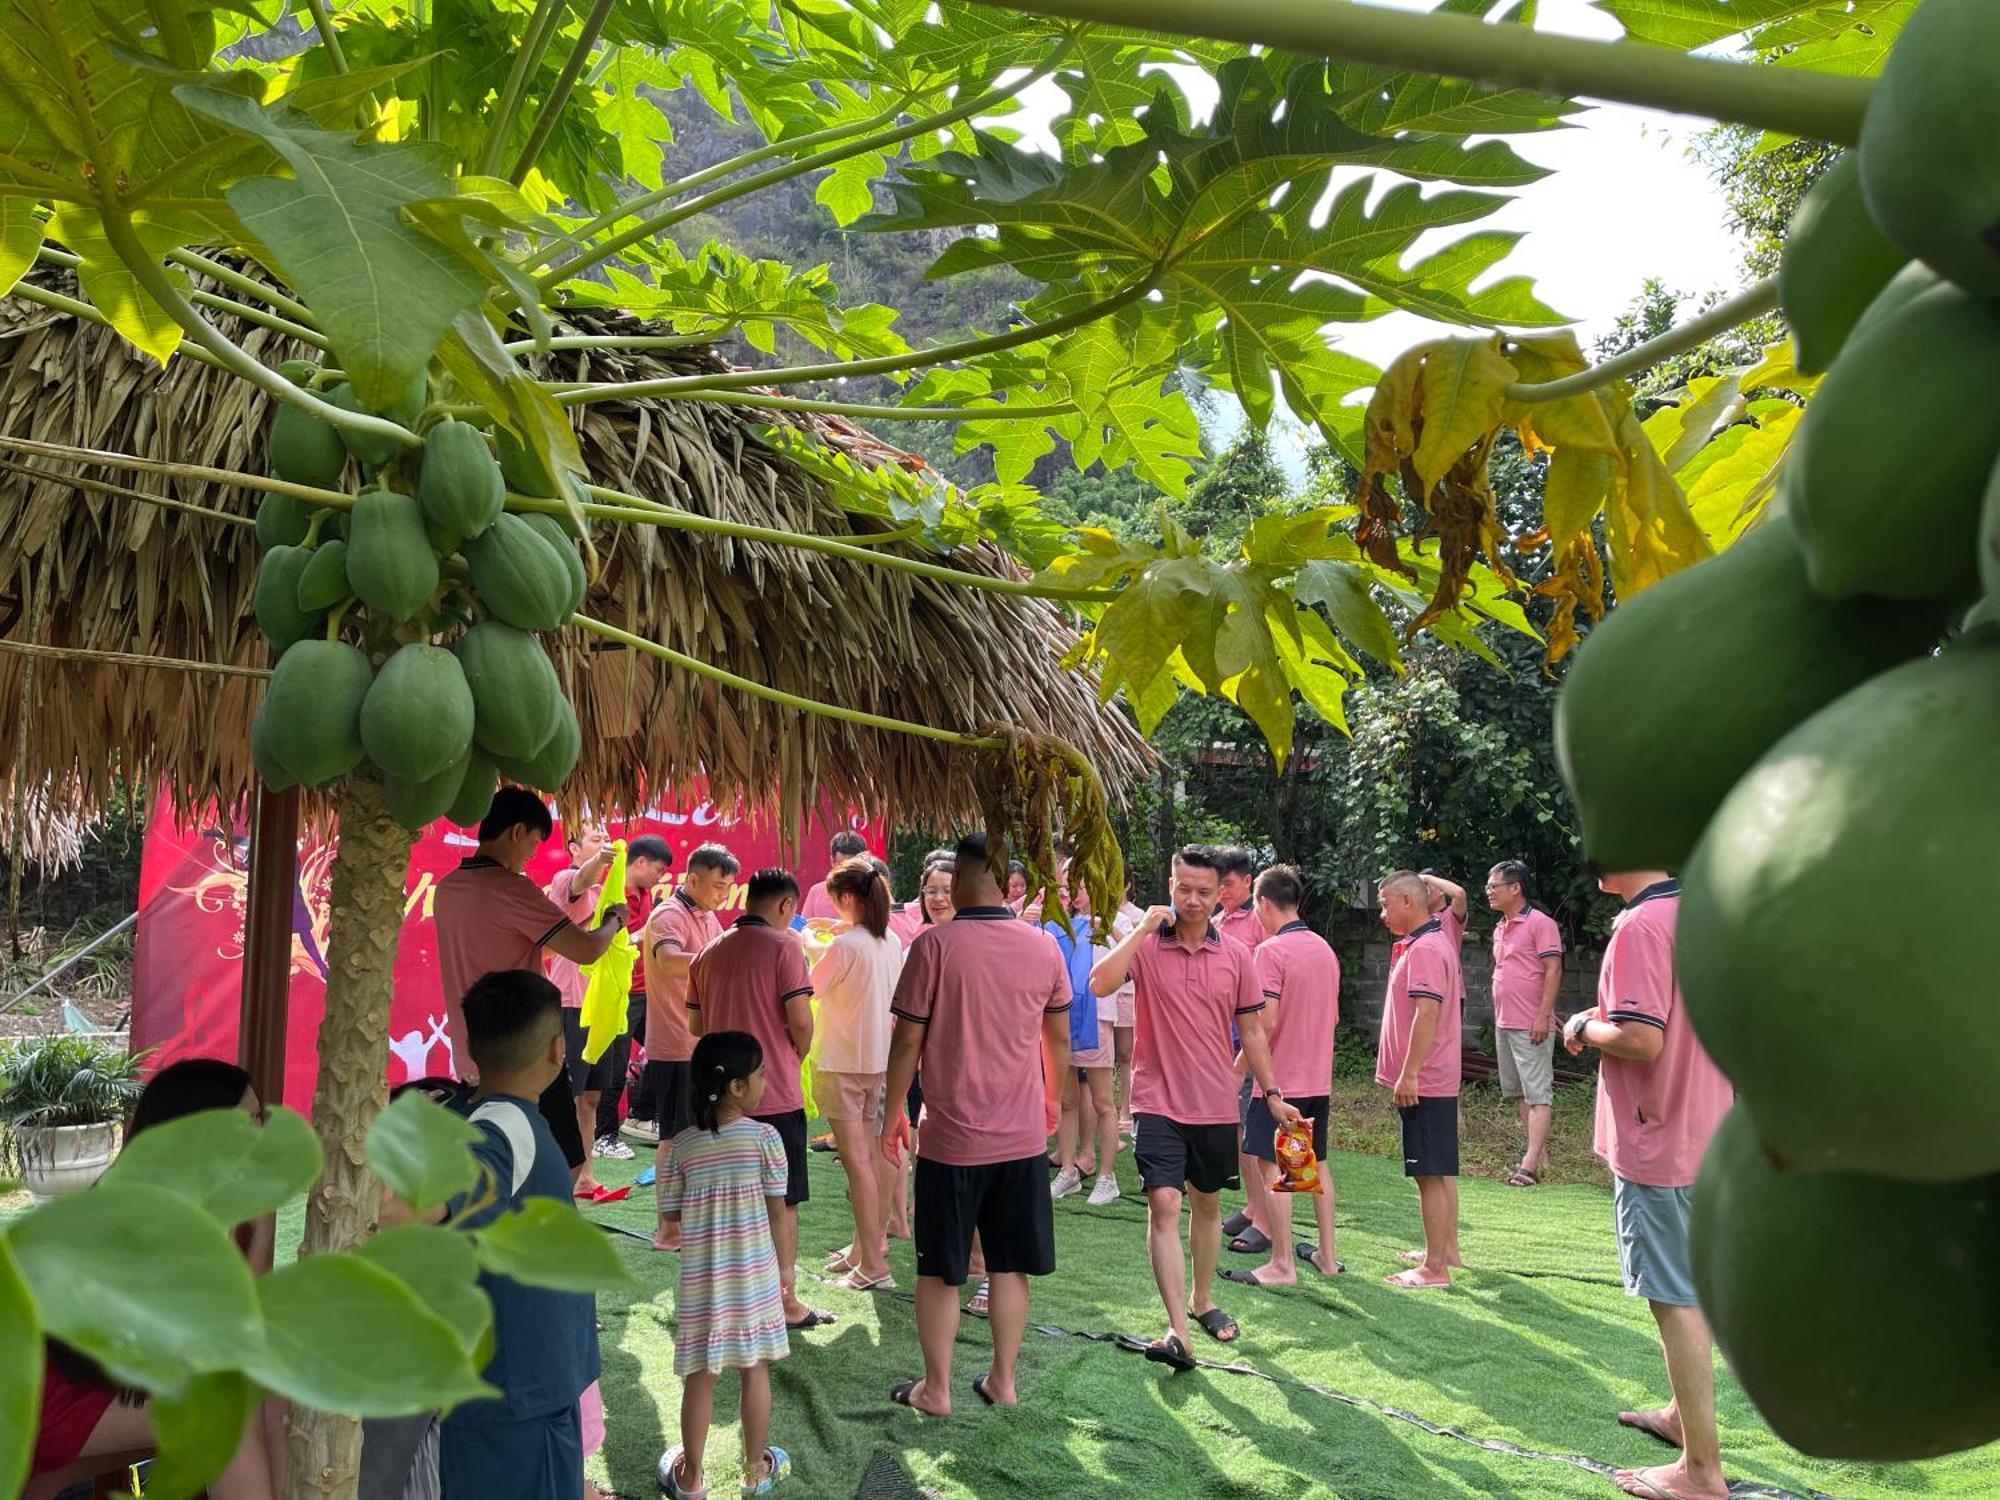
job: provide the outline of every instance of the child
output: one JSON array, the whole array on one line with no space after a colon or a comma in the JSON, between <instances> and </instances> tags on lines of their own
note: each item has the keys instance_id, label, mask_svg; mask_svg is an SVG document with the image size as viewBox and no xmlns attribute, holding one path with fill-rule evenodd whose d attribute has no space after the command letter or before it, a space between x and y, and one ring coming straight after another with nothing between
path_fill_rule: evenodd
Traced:
<instances>
[{"instance_id":1,"label":"child","mask_svg":"<svg viewBox=\"0 0 2000 1500\"><path fill-rule=\"evenodd\" d=\"M1094 1156L1096 1180L1087 1202L1094 1206L1104 1206L1121 1196L1114 1160L1119 1149L1119 1124L1114 1096L1116 1006L1108 999L1097 1001L1095 1033L1092 1046L1073 1049L1074 1074L1065 1080L1061 1145L1066 1161L1075 1165L1075 1182L1091 1170L1088 1160ZM1109 952L1109 946L1099 945L1090 950L1095 959ZM1087 1144L1094 1137L1095 1143L1094 1153Z\"/></svg>"},{"instance_id":2,"label":"child","mask_svg":"<svg viewBox=\"0 0 2000 1500\"><path fill-rule=\"evenodd\" d=\"M766 1092L762 1047L749 1033L722 1031L701 1037L689 1062L693 1126L675 1137L657 1182L658 1213L679 1230L681 1249L675 1337L674 1373L682 1379L681 1441L662 1456L657 1477L671 1500L702 1500L708 1494L703 1465L717 1374L733 1367L741 1372L740 1414L745 1456L743 1493L766 1494L790 1472L786 1450L766 1445L771 1412L769 1362L788 1356L788 1342L773 1234L787 1192L788 1162L783 1142L774 1127L751 1118Z\"/></svg>"},{"instance_id":3,"label":"child","mask_svg":"<svg viewBox=\"0 0 2000 1500\"><path fill-rule=\"evenodd\" d=\"M444 1500L582 1500L584 1454L579 1400L599 1376L595 1296L528 1286L498 1273L482 1272L479 1283L493 1306L493 1355L483 1375L501 1396L456 1407L442 1423L438 1450ZM472 1152L486 1170L492 1190L477 1208L466 1207L482 1193L467 1194L450 1207L453 1218L475 1229L523 1206L530 1198L549 1198L573 1211L571 1172L536 1101L566 1064L560 990L539 971L505 970L483 975L464 996L463 1014L469 1049L481 1081L469 1102L470 1118L482 1135Z\"/></svg>"}]
</instances>

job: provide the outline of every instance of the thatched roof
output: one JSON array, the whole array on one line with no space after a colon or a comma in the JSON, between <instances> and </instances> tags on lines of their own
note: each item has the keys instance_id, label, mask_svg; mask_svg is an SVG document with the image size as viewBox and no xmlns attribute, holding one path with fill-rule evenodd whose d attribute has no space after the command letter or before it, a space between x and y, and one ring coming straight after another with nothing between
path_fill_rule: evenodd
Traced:
<instances>
[{"instance_id":1,"label":"thatched roof","mask_svg":"<svg viewBox=\"0 0 2000 1500\"><path fill-rule=\"evenodd\" d=\"M1099 706L1092 681L1058 665L1074 636L1049 602L971 590L797 549L667 529L599 525L595 534L604 566L584 609L627 630L791 693L954 730L1005 721L1059 734L1082 748L1115 791L1145 765L1147 750L1119 712ZM789 817L821 800L943 824L977 810L966 753L939 743L784 709L569 630L551 641L586 733L575 791L600 807L635 807L648 792L705 779L718 802L739 794L764 804L782 787ZM249 607L257 555L250 529L0 469L0 639L255 666L268 660ZM15 298L0 300L0 433L260 473L268 399L211 367L177 356L162 370L105 328ZM252 785L246 728L262 690L260 679L38 658L26 767L34 777L74 778L92 804L108 800L114 776L166 779L179 793L232 799ZM783 419L744 408L655 400L582 407L577 426L586 463L602 483L714 517L821 535L866 534L879 523L847 514L820 484L756 441L750 424ZM631 379L722 368L707 349L679 349L666 356L555 353L545 374L556 378ZM205 484L80 469L25 459L48 473L83 473L243 517L257 495ZM0 778L13 773L25 656L0 653L0 699L10 731L0 737ZM265 330L212 314L230 335L268 364L308 352ZM1015 565L985 547L950 559L957 567L1003 575ZM853 428L822 427L863 459L876 444ZM67 293L67 274L41 268L35 279ZM43 620L29 607L45 576Z\"/></svg>"}]
</instances>

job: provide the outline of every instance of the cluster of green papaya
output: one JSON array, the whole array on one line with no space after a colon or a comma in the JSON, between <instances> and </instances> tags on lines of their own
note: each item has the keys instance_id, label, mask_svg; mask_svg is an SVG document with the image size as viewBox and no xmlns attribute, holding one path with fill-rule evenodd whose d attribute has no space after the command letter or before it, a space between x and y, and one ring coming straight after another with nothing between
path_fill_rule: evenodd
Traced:
<instances>
[{"instance_id":1,"label":"cluster of green papaya","mask_svg":"<svg viewBox=\"0 0 2000 1500\"><path fill-rule=\"evenodd\" d=\"M250 737L258 772L270 786L324 786L368 763L379 774L393 816L413 830L444 816L463 826L478 822L502 779L553 793L565 782L580 753L579 725L538 634L562 626L582 603L587 577L576 544L554 516L505 510L507 491L552 495L541 466L501 434L499 458L484 430L449 419L426 427L421 448L407 452L281 404L272 419L268 442L270 470L282 480L340 490L352 458L365 484L345 509L270 492L256 511L260 561L253 607L277 661ZM401 403L382 414L415 429L422 421L426 386L420 378ZM350 385L326 392L334 405L357 409ZM298 363L284 372L302 385L317 378L313 367Z\"/></svg>"},{"instance_id":2,"label":"cluster of green papaya","mask_svg":"<svg viewBox=\"0 0 2000 1500\"><path fill-rule=\"evenodd\" d=\"M1826 375L1800 425L1767 520L1733 548L1618 607L1581 649L1557 707L1557 756L1581 812L1587 857L1605 869L1683 871L1677 965L1684 1001L1703 1044L1737 1089L1737 1106L1710 1148L1695 1195L1693 1253L1700 1301L1734 1370L1779 1435L1814 1455L1877 1460L1927 1457L2000 1438L2000 1033L1984 886L2000 836L1994 750L2000 739L2000 408L2000 5L1988 0L1927 0L1908 21L1873 92L1859 145L1818 182L1788 234L1779 286L1802 372Z\"/></svg>"}]
</instances>

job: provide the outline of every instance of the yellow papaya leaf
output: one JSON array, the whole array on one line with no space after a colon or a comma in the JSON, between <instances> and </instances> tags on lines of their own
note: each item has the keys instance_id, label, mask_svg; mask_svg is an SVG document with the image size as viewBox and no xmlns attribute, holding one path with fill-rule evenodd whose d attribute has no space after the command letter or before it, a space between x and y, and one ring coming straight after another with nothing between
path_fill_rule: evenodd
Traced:
<instances>
[{"instance_id":1,"label":"yellow papaya leaf","mask_svg":"<svg viewBox=\"0 0 2000 1500\"><path fill-rule=\"evenodd\" d=\"M1489 437L1501 423L1505 391L1520 378L1516 367L1501 353L1497 339L1448 340L1433 348L1424 359L1418 393L1422 432L1411 460L1422 488L1422 501L1427 505L1432 490L1468 451Z\"/></svg>"},{"instance_id":2,"label":"yellow papaya leaf","mask_svg":"<svg viewBox=\"0 0 2000 1500\"><path fill-rule=\"evenodd\" d=\"M1779 468L1785 459L1803 410L1789 405L1754 429L1727 455L1710 464L1689 484L1686 493L1691 515L1714 547L1721 550L1745 531L1775 490Z\"/></svg>"},{"instance_id":3,"label":"yellow papaya leaf","mask_svg":"<svg viewBox=\"0 0 2000 1500\"><path fill-rule=\"evenodd\" d=\"M182 340L183 329L148 293L112 247L98 212L82 204L63 204L49 221L49 234L69 247L82 260L77 273L83 294L117 332L164 365ZM184 235L151 227L137 219L132 225L146 251L163 263L166 252L184 242ZM175 268L165 268L163 272L185 288L186 276Z\"/></svg>"},{"instance_id":4,"label":"yellow papaya leaf","mask_svg":"<svg viewBox=\"0 0 2000 1500\"><path fill-rule=\"evenodd\" d=\"M1581 350L1573 331L1565 330L1552 334L1508 340L1504 350L1519 372L1517 379L1525 383L1544 383L1580 373L1589 368L1589 361Z\"/></svg>"},{"instance_id":5,"label":"yellow papaya leaf","mask_svg":"<svg viewBox=\"0 0 2000 1500\"><path fill-rule=\"evenodd\" d=\"M1742 415L1741 385L1733 375L1699 378L1689 382L1678 405L1663 407L1644 423L1644 430L1669 473L1679 473L1709 441Z\"/></svg>"},{"instance_id":6,"label":"yellow papaya leaf","mask_svg":"<svg viewBox=\"0 0 2000 1500\"><path fill-rule=\"evenodd\" d=\"M1537 448L1578 449L1608 455L1618 452L1615 419L1598 392L1592 391L1541 403L1509 403L1523 414L1514 421L1524 447L1533 453Z\"/></svg>"},{"instance_id":7,"label":"yellow papaya leaf","mask_svg":"<svg viewBox=\"0 0 2000 1500\"><path fill-rule=\"evenodd\" d=\"M1611 454L1574 446L1558 447L1546 474L1544 498L1544 525L1558 554L1588 530L1592 519L1605 507L1618 471L1618 460Z\"/></svg>"},{"instance_id":8,"label":"yellow papaya leaf","mask_svg":"<svg viewBox=\"0 0 2000 1500\"><path fill-rule=\"evenodd\" d=\"M1713 549L1690 512L1687 501L1635 417L1628 413L1619 429L1622 462L1606 512L1612 582L1619 598L1627 599L1664 578L1713 554Z\"/></svg>"},{"instance_id":9,"label":"yellow papaya leaf","mask_svg":"<svg viewBox=\"0 0 2000 1500\"><path fill-rule=\"evenodd\" d=\"M43 242L44 230L33 200L26 197L0 196L0 297L10 291L33 263Z\"/></svg>"},{"instance_id":10,"label":"yellow papaya leaf","mask_svg":"<svg viewBox=\"0 0 2000 1500\"><path fill-rule=\"evenodd\" d=\"M1795 351L1788 340L1765 348L1760 363L1740 375L1740 388L1747 393L1767 389L1789 390L1802 395L1810 395L1820 383L1824 376L1802 374L1795 366Z\"/></svg>"},{"instance_id":11,"label":"yellow papaya leaf","mask_svg":"<svg viewBox=\"0 0 2000 1500\"><path fill-rule=\"evenodd\" d=\"M1409 566L1398 556L1395 544L1402 524L1402 507L1386 485L1390 476L1404 477L1408 489L1416 486L1413 470L1405 474L1418 440L1418 411L1423 359L1439 343L1427 343L1404 352L1383 371L1364 415L1364 465L1357 490L1360 512L1355 525L1354 539L1365 555L1380 566L1409 575Z\"/></svg>"}]
</instances>

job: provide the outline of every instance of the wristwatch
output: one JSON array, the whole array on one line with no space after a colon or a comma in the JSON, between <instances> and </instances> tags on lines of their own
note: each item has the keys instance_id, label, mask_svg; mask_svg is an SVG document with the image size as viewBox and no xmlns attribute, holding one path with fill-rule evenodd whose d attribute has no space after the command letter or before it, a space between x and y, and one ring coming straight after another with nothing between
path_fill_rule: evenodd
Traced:
<instances>
[{"instance_id":1,"label":"wristwatch","mask_svg":"<svg viewBox=\"0 0 2000 1500\"><path fill-rule=\"evenodd\" d=\"M1281 1089L1274 1087L1263 1091L1262 1097L1268 1102L1274 1099L1282 1100L1284 1096Z\"/></svg>"}]
</instances>

